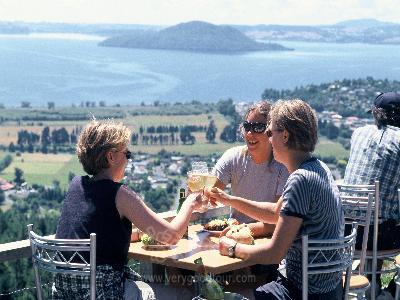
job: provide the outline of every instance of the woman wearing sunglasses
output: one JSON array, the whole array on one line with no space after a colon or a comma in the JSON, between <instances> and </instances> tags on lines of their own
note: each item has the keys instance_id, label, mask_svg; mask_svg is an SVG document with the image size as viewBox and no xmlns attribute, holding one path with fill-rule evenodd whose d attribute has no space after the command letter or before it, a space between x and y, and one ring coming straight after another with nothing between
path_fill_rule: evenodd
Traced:
<instances>
[{"instance_id":1,"label":"woman wearing sunglasses","mask_svg":"<svg viewBox=\"0 0 400 300\"><path fill-rule=\"evenodd\" d=\"M275 264L286 258L286 278L280 275L273 281L254 290L255 299L301 299L302 274L301 269L302 254L301 249L301 235L306 233L316 239L332 239L343 237L344 223L344 217L338 189L329 168L322 162L312 156L317 140L317 118L315 113L308 104L300 100L280 101L275 104L270 113L271 122L266 133L272 145L275 159L285 165L290 174L282 194L282 206L278 212L275 206L269 203L261 203L231 196L216 188L206 192L207 196L226 205L230 205L247 214L262 221L275 223L276 227L270 243L256 246L250 245L238 244L224 235L220 240L220 254L250 260L256 263ZM327 274L309 276L309 299L341 299L342 289L341 272Z\"/></svg>"},{"instance_id":2,"label":"woman wearing sunglasses","mask_svg":"<svg viewBox=\"0 0 400 300\"><path fill-rule=\"evenodd\" d=\"M190 194L178 214L172 221L168 222L161 218L146 205L139 195L120 182L123 178L126 165L131 157L131 153L128 149L131 133L129 129L123 125L110 121L99 122L94 120L87 125L80 135L77 145L77 154L85 172L92 176L77 176L72 179L62 210L57 229L56 238L67 239L88 239L90 233L97 233L96 262L97 266L96 273L96 299L122 299L124 276L129 271L125 266L132 233L132 224L158 241L167 244L176 244L185 232L189 222L192 211L201 207L201 194ZM89 299L89 279L85 280L68 274L56 275L52 296L56 299ZM185 290L176 291L175 296L172 288L168 289L157 286L155 291L157 299L179 299L185 299ZM137 299L141 292L136 286ZM149 293L153 293L152 289L147 285ZM136 299L134 295L129 295L131 299ZM132 238L138 240L138 234ZM153 295L146 295L147 299ZM187 300L191 295L186 295Z\"/></svg>"},{"instance_id":3,"label":"woman wearing sunglasses","mask_svg":"<svg viewBox=\"0 0 400 300\"><path fill-rule=\"evenodd\" d=\"M219 189L224 189L226 185L231 184L231 193L232 195L260 202L276 202L282 193L283 188L288 176L288 173L285 167L274 159L272 148L267 136L265 134L269 120L268 115L272 106L267 101L261 101L249 107L244 116L244 120L240 127L242 136L247 145L232 148L227 150L217 162L215 166L215 172L218 178L216 185ZM236 219L242 223L256 222L253 218L239 212L233 208L231 217Z\"/></svg>"},{"instance_id":4,"label":"woman wearing sunglasses","mask_svg":"<svg viewBox=\"0 0 400 300\"><path fill-rule=\"evenodd\" d=\"M259 202L266 202L275 203L281 195L288 176L288 173L285 166L275 160L272 151L272 147L265 133L269 119L269 113L272 106L266 101L261 101L249 107L244 116L244 120L240 127L242 136L247 145L232 148L227 150L217 162L214 169L219 181L214 185L223 190L227 184L231 184L231 195ZM275 226L258 222L254 219L232 208L231 217L236 219L241 223L250 223L250 227L254 235L258 236L272 233ZM253 274L268 274L272 278L276 277L278 265L268 266L255 265L251 268Z\"/></svg>"}]
</instances>

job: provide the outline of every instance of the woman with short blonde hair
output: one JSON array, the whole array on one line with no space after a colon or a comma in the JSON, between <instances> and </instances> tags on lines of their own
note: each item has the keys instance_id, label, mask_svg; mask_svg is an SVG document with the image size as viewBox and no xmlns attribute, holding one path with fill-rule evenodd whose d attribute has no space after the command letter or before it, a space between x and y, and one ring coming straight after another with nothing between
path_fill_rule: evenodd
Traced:
<instances>
[{"instance_id":1,"label":"woman with short blonde hair","mask_svg":"<svg viewBox=\"0 0 400 300\"><path fill-rule=\"evenodd\" d=\"M108 120L100 122L94 120L89 124L87 125L80 135L76 147L76 152L79 160L83 167L85 172L90 175L95 175L103 169L107 168L109 163L105 154L109 151L117 151L130 143L131 131L121 123L117 123L112 120Z\"/></svg>"},{"instance_id":2,"label":"woman with short blonde hair","mask_svg":"<svg viewBox=\"0 0 400 300\"><path fill-rule=\"evenodd\" d=\"M87 239L91 233L96 233L97 237L96 256L96 299L123 299L123 293L124 279L133 276L126 273L131 271L126 268L127 256L131 239L138 240L138 232L132 233L132 223L140 230L150 235L157 241L167 244L176 244L186 231L193 210L201 207L201 197L198 193L189 195L175 218L170 223L161 218L146 205L139 195L120 182L124 177L127 164L132 155L129 148L131 131L125 126L112 120L102 121L93 120L83 129L78 141L76 151L79 159L86 173L92 176L76 176L71 181L66 198L63 203L62 211L57 228L56 238L65 239ZM89 298L89 281L84 278L77 278L69 274L58 274L55 279L53 294L53 299L82 299ZM171 293L171 289L157 287L156 294L160 293L170 299L181 299L178 293ZM134 291L138 297L141 292L135 286ZM152 292L151 288L147 286L148 290Z\"/></svg>"}]
</instances>

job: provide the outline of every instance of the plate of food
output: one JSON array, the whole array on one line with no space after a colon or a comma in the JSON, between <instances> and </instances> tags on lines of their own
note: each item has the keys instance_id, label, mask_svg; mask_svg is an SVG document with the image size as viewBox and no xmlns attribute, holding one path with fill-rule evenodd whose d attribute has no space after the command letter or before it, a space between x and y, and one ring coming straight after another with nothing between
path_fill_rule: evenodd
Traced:
<instances>
[{"instance_id":1,"label":"plate of food","mask_svg":"<svg viewBox=\"0 0 400 300\"><path fill-rule=\"evenodd\" d=\"M203 231L209 232L208 233L212 236L219 236L223 230L229 226L236 225L240 223L235 219L229 218L231 219L215 219L210 221L203 226Z\"/></svg>"},{"instance_id":2,"label":"plate of food","mask_svg":"<svg viewBox=\"0 0 400 300\"><path fill-rule=\"evenodd\" d=\"M157 241L150 236L146 234L143 234L141 238L142 246L144 249L149 250L166 250L171 248L171 245L164 244L160 242Z\"/></svg>"}]
</instances>

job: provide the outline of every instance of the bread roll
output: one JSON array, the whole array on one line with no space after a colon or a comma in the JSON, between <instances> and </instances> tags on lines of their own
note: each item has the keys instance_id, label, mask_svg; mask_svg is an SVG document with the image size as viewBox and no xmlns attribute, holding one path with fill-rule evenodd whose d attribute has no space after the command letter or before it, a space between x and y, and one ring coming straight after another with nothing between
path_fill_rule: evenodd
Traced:
<instances>
[{"instance_id":1,"label":"bread roll","mask_svg":"<svg viewBox=\"0 0 400 300\"><path fill-rule=\"evenodd\" d=\"M233 225L226 234L227 237L232 239L238 242L238 243L247 244L251 245L254 244L254 239L251 231L247 224L242 224L240 225Z\"/></svg>"}]
</instances>

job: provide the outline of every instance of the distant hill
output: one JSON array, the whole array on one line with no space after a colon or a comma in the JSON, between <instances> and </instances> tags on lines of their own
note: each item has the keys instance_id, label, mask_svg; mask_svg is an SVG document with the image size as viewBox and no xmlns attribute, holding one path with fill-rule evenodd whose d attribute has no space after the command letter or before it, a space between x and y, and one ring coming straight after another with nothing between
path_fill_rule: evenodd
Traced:
<instances>
[{"instance_id":1,"label":"distant hill","mask_svg":"<svg viewBox=\"0 0 400 300\"><path fill-rule=\"evenodd\" d=\"M185 23L181 23L175 26L169 27L159 31L138 31L134 33L112 37L98 44L102 46L153 49L161 49L191 51L218 52L237 52L248 51L271 50L279 51L292 49L286 48L281 45L273 43L261 43L253 40L246 36L238 30L230 26L217 26L209 23L196 21Z\"/></svg>"},{"instance_id":2,"label":"distant hill","mask_svg":"<svg viewBox=\"0 0 400 300\"><path fill-rule=\"evenodd\" d=\"M85 24L63 23L34 22L23 22L19 21L13 22L8 22L0 21L0 34L18 34L41 33L74 33L94 35L99 35L107 37L120 34L127 34L133 31L140 30L157 30L161 28L160 26L149 25L129 24Z\"/></svg>"},{"instance_id":3,"label":"distant hill","mask_svg":"<svg viewBox=\"0 0 400 300\"><path fill-rule=\"evenodd\" d=\"M400 44L400 23L384 22L374 19L355 19L340 22L330 25L311 26L299 25L234 25L216 26L208 23L196 21L179 24L175 26L166 28L153 25L125 24L85 24L34 22L10 22L0 21L0 34L58 33L76 33L98 35L111 38L101 45L106 46L160 49L168 49L194 51L216 51L227 52L265 50L292 50L271 42L290 41L345 43L396 44Z\"/></svg>"},{"instance_id":4,"label":"distant hill","mask_svg":"<svg viewBox=\"0 0 400 300\"><path fill-rule=\"evenodd\" d=\"M16 24L13 22L0 22L0 34L27 34L31 32L31 30L26 26Z\"/></svg>"},{"instance_id":5,"label":"distant hill","mask_svg":"<svg viewBox=\"0 0 400 300\"><path fill-rule=\"evenodd\" d=\"M335 25L337 26L346 27L357 27L362 28L381 27L397 25L399 25L398 24L390 22L384 22L374 19L355 19L351 20L348 20L336 23Z\"/></svg>"},{"instance_id":6,"label":"distant hill","mask_svg":"<svg viewBox=\"0 0 400 300\"><path fill-rule=\"evenodd\" d=\"M251 38L256 40L277 41L294 41L317 42L348 43L392 44L400 44L400 24L379 21L374 19L360 19L356 20L350 20L331 25L317 26L301 26L279 25L233 26Z\"/></svg>"}]
</instances>

